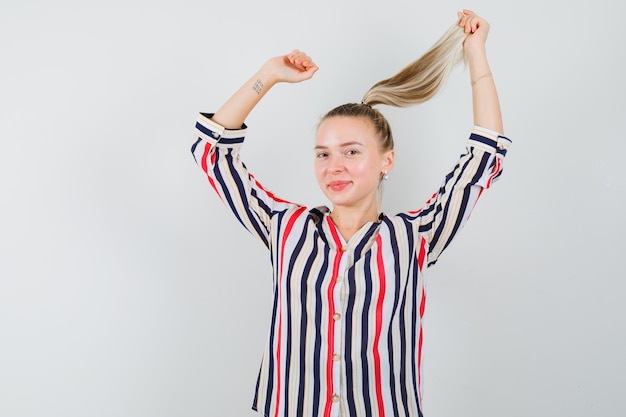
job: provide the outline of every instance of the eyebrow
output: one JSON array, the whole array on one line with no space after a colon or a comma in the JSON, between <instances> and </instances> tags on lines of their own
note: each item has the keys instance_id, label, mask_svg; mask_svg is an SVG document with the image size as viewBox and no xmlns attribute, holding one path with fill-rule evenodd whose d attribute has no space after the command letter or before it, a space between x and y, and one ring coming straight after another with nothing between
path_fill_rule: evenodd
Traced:
<instances>
[{"instance_id":1,"label":"eyebrow","mask_svg":"<svg viewBox=\"0 0 626 417\"><path fill-rule=\"evenodd\" d=\"M345 147L357 145L360 146L364 146L363 143L362 143L358 141L348 141L350 142L345 142L340 144L339 146L341 147ZM314 147L315 150L320 149L328 149L328 147L326 146L318 145Z\"/></svg>"}]
</instances>

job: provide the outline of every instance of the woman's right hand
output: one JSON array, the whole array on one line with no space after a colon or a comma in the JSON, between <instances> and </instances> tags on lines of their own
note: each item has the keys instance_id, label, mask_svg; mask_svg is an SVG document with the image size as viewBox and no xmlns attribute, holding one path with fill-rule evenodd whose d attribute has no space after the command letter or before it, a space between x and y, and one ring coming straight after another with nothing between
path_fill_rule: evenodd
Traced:
<instances>
[{"instance_id":1,"label":"woman's right hand","mask_svg":"<svg viewBox=\"0 0 626 417\"><path fill-rule=\"evenodd\" d=\"M288 54L272 58L267 61L263 66L262 71L275 82L282 82L295 83L307 80L313 77L318 68L310 57L306 54L298 50L294 50Z\"/></svg>"}]
</instances>

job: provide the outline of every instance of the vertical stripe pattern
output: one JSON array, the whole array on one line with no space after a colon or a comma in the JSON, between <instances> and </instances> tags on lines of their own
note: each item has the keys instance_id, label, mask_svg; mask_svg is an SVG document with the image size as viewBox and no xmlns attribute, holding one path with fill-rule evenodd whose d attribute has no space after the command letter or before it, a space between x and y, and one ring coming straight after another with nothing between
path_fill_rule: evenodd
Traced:
<instances>
[{"instance_id":1,"label":"vertical stripe pattern","mask_svg":"<svg viewBox=\"0 0 626 417\"><path fill-rule=\"evenodd\" d=\"M274 296L269 334L260 368L252 407L268 417L307 416L317 417L358 416L399 417L422 416L422 323L426 304L425 275L427 267L434 264L459 230L463 227L482 192L490 187L502 172L502 161L510 144L507 138L479 127L473 129L466 148L437 191L422 208L390 216L381 214L377 222L367 223L346 242L328 216L327 207L307 208L276 197L249 173L239 154L247 127L228 131L211 120L211 114L201 114L196 124L196 140L192 147L192 153L197 163L206 174L211 187L244 227L264 244L272 253Z\"/></svg>"}]
</instances>

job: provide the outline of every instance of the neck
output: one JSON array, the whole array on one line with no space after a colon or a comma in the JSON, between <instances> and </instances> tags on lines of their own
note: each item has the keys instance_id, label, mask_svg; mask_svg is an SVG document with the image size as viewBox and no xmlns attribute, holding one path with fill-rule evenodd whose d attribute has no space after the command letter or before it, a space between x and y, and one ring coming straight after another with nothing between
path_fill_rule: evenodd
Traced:
<instances>
[{"instance_id":1,"label":"neck","mask_svg":"<svg viewBox=\"0 0 626 417\"><path fill-rule=\"evenodd\" d=\"M369 222L377 222L379 213L376 205L372 205L368 210L364 210L356 208L342 207L334 207L330 215L333 222L345 240L349 240L362 226Z\"/></svg>"}]
</instances>

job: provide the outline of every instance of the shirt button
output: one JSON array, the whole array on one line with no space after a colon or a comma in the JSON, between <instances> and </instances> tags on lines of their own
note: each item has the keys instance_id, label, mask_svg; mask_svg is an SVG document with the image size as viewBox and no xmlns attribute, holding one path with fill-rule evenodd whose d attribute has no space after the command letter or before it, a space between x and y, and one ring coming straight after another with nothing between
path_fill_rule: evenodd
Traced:
<instances>
[{"instance_id":1,"label":"shirt button","mask_svg":"<svg viewBox=\"0 0 626 417\"><path fill-rule=\"evenodd\" d=\"M339 401L339 395L335 394L332 397L332 402L336 402L335 403Z\"/></svg>"},{"instance_id":2,"label":"shirt button","mask_svg":"<svg viewBox=\"0 0 626 417\"><path fill-rule=\"evenodd\" d=\"M340 250L342 251L340 252L347 252L348 248L346 246L342 246Z\"/></svg>"},{"instance_id":3,"label":"shirt button","mask_svg":"<svg viewBox=\"0 0 626 417\"><path fill-rule=\"evenodd\" d=\"M337 276L336 278L336 282L339 283L343 280L343 277L341 276Z\"/></svg>"},{"instance_id":4,"label":"shirt button","mask_svg":"<svg viewBox=\"0 0 626 417\"><path fill-rule=\"evenodd\" d=\"M340 320L341 316L341 314L339 313L334 313L333 315L333 319L336 321Z\"/></svg>"},{"instance_id":5,"label":"shirt button","mask_svg":"<svg viewBox=\"0 0 626 417\"><path fill-rule=\"evenodd\" d=\"M338 354L334 354L332 358L334 362L335 361L338 361L340 359L340 355Z\"/></svg>"}]
</instances>

